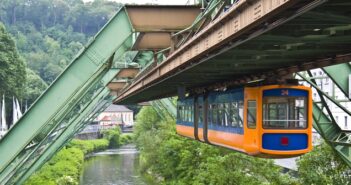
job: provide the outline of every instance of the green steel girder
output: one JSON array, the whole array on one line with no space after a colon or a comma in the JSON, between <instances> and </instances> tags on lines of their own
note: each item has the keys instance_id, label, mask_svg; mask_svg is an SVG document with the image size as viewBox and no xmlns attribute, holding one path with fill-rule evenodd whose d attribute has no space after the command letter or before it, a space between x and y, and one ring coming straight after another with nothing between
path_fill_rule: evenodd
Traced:
<instances>
[{"instance_id":1,"label":"green steel girder","mask_svg":"<svg viewBox=\"0 0 351 185\"><path fill-rule=\"evenodd\" d=\"M162 109L158 102L154 101L151 101L150 103L152 107L157 113L161 118L165 120L166 118L166 116L164 110L162 110Z\"/></svg>"},{"instance_id":2,"label":"green steel girder","mask_svg":"<svg viewBox=\"0 0 351 185\"><path fill-rule=\"evenodd\" d=\"M154 55L152 51L139 51L136 57L135 57L133 62L135 62L139 64L142 68L146 68L150 63L151 62L152 62L154 58L153 57Z\"/></svg>"},{"instance_id":3,"label":"green steel girder","mask_svg":"<svg viewBox=\"0 0 351 185\"><path fill-rule=\"evenodd\" d=\"M39 157L37 156L41 154L35 154L39 148L42 153L43 151L43 147L47 147L47 145L51 142L47 140L52 140L50 133L54 133L58 132L54 129L58 128L62 131L69 124L69 120L74 118L74 116L78 114L84 106L84 104L88 103L91 99L94 94L100 89L106 86L106 84L116 75L117 71L116 69L114 70L110 70L106 75L105 72L101 73L93 82L85 85L88 88L84 88L79 98L76 99L76 102L71 102L71 107L67 108L63 113L55 115L55 121L60 124L52 125L49 129L45 129L45 132L40 134L40 139L38 139L38 135L35 140L39 140L41 141L35 147L31 147L31 151L27 152L19 158L9 167L5 169L3 173L1 173L1 179L14 173L15 168L19 168L23 163L27 163L32 158Z\"/></svg>"},{"instance_id":4,"label":"green steel girder","mask_svg":"<svg viewBox=\"0 0 351 185\"><path fill-rule=\"evenodd\" d=\"M297 73L301 78L307 82L315 89L316 89L321 101L320 102L321 105L315 102L313 104L313 125L315 129L316 129L329 145L331 145L338 155L351 167L351 133L344 131L339 127L334 118L333 113L326 101L326 98L333 103L343 110L347 114L351 115L349 110L345 109L339 102L322 91L316 84L316 82L311 72L307 71L308 77L307 77L302 73ZM341 88L346 84L345 81L348 81L348 75L351 74L340 69L342 72L338 72L337 68L344 66L344 64L339 64L339 65L327 67L327 69L324 68L324 71L328 71L328 75L335 83L339 83L336 85ZM341 90L344 93L349 92ZM347 76L347 78L344 77Z\"/></svg>"},{"instance_id":5,"label":"green steel girder","mask_svg":"<svg viewBox=\"0 0 351 185\"><path fill-rule=\"evenodd\" d=\"M330 119L316 103L314 103L313 108L313 112L314 126L319 133L325 140L337 153L345 162L347 165L351 166L351 153L350 140L350 136L345 136L346 133L341 131L337 124L335 122L333 123ZM340 143L340 138L342 141L342 143ZM347 139L344 138L346 137Z\"/></svg>"},{"instance_id":6,"label":"green steel girder","mask_svg":"<svg viewBox=\"0 0 351 185\"><path fill-rule=\"evenodd\" d=\"M77 104L84 93L92 84L95 79L102 74L104 70L108 67L107 63L109 59L113 54L127 39L131 35L132 29L125 10L121 9L102 30L86 48L82 51L59 77L35 103L31 108L7 134L0 142L0 154L1 158L0 163L0 182L9 174L13 174L12 169L4 173L5 168L13 169L25 159L31 151L26 151L25 147L37 139L39 143L43 140L39 140L48 133L60 123L54 118L59 118L66 114L68 109ZM110 38L116 38L115 35L119 36L113 43ZM43 131L44 130L43 136L40 135Z\"/></svg>"},{"instance_id":7,"label":"green steel girder","mask_svg":"<svg viewBox=\"0 0 351 185\"><path fill-rule=\"evenodd\" d=\"M10 184L14 183L21 184L33 173L37 170L57 152L66 144L68 140L73 137L76 132L79 128L78 125L81 124L83 119L93 111L97 103L101 102L101 100L105 98L109 94L109 90L105 87L102 92L90 102L90 103L84 110L68 127L65 132L63 132L61 136L52 142L48 150L41 155L40 156L33 165L28 166L28 168L20 174L16 175L18 176L13 177L13 182L10 182Z\"/></svg>"},{"instance_id":8,"label":"green steel girder","mask_svg":"<svg viewBox=\"0 0 351 185\"><path fill-rule=\"evenodd\" d=\"M22 160L21 162L17 164L12 166L13 167L17 169L10 168L8 171L11 172L21 168L24 164L29 165L44 152L45 152L46 148L51 144L51 141L57 139L60 135L61 134L66 130L67 126L71 124L71 120L75 120L81 113L85 108L86 106L90 104L91 100L102 90L103 90L109 81L114 78L118 71L117 69L110 69L105 75L100 78L98 78L92 88L92 89L88 90L86 95L82 97L82 101L77 104L72 110L74 111L72 111L61 119L56 119L62 124L59 124L47 135L45 137L35 148L34 150L29 153L27 158ZM89 92L93 91L93 93ZM66 120L68 121L63 121Z\"/></svg>"},{"instance_id":9,"label":"green steel girder","mask_svg":"<svg viewBox=\"0 0 351 185\"><path fill-rule=\"evenodd\" d=\"M151 104L154 109L159 115L161 117L165 119L166 117L170 117L174 119L176 118L176 104L175 106L171 98L163 98L165 99L154 100L156 101L151 101Z\"/></svg>"},{"instance_id":10,"label":"green steel girder","mask_svg":"<svg viewBox=\"0 0 351 185\"><path fill-rule=\"evenodd\" d=\"M165 99L155 100L159 102L163 109L164 110L169 114L169 116L175 119L177 114L177 110L176 105L173 104L172 98L163 98Z\"/></svg>"},{"instance_id":11,"label":"green steel girder","mask_svg":"<svg viewBox=\"0 0 351 185\"><path fill-rule=\"evenodd\" d=\"M327 67L323 68L323 70L332 80L346 96L347 98L349 94L349 75L351 75L351 65L348 63L342 63L344 64L340 64Z\"/></svg>"}]
</instances>

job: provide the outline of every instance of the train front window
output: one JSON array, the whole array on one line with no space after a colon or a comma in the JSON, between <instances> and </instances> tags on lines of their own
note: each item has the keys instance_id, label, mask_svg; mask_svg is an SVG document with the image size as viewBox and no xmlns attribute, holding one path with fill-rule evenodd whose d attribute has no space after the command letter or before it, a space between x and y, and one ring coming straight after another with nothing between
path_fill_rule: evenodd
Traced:
<instances>
[{"instance_id":1,"label":"train front window","mask_svg":"<svg viewBox=\"0 0 351 185\"><path fill-rule=\"evenodd\" d=\"M307 97L263 97L263 128L268 129L302 129L307 128Z\"/></svg>"}]
</instances>

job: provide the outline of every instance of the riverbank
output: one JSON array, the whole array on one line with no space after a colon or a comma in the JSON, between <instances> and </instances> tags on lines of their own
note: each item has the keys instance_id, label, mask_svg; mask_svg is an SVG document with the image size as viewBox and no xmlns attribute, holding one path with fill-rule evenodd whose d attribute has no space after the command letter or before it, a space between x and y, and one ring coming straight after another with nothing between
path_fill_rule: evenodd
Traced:
<instances>
[{"instance_id":1,"label":"riverbank","mask_svg":"<svg viewBox=\"0 0 351 185\"><path fill-rule=\"evenodd\" d=\"M50 185L77 185L79 181L82 171L84 160L87 156L93 153L105 150L111 148L117 148L125 144L132 142L132 135L128 134L123 135L118 127L114 129L103 131L103 139L89 140L84 140L74 139L69 143L51 159L38 171L31 176L25 183L25 185L37 185L41 184Z\"/></svg>"}]
</instances>

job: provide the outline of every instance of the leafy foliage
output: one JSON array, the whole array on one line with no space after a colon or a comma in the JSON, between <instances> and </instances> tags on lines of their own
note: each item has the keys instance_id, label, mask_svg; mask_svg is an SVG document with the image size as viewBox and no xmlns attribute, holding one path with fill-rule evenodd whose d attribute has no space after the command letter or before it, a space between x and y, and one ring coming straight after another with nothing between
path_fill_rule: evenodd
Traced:
<instances>
[{"instance_id":1,"label":"leafy foliage","mask_svg":"<svg viewBox=\"0 0 351 185\"><path fill-rule=\"evenodd\" d=\"M42 92L46 90L47 86L47 84L35 73L30 69L28 67L26 70L26 75L27 82L26 80L25 95L25 100L27 101L26 103L30 105L31 104L42 94Z\"/></svg>"},{"instance_id":2,"label":"leafy foliage","mask_svg":"<svg viewBox=\"0 0 351 185\"><path fill-rule=\"evenodd\" d=\"M26 82L26 74L25 65L23 61L20 57L16 48L15 41L6 30L3 24L0 21L0 96L5 95L7 102L12 101L12 96L17 96L15 97L21 98L25 95L23 93L24 85ZM7 113L11 108L12 104L7 104ZM7 114L8 116L11 114Z\"/></svg>"},{"instance_id":3,"label":"leafy foliage","mask_svg":"<svg viewBox=\"0 0 351 185\"><path fill-rule=\"evenodd\" d=\"M301 184L336 184L334 185L345 184L343 185L351 184L351 170L337 155L330 146L324 143L312 149L314 150L309 153L302 156L298 162L298 171L300 178Z\"/></svg>"},{"instance_id":4,"label":"leafy foliage","mask_svg":"<svg viewBox=\"0 0 351 185\"><path fill-rule=\"evenodd\" d=\"M99 0L85 3L81 0L1 0L0 5L0 22L3 22L7 29L12 35L4 34L5 28L1 23L0 26L0 95L4 93L8 94L8 102L14 96L30 105L45 89L48 85L54 81L57 77L89 40L94 34L98 32L120 7L119 3ZM25 83L26 72L29 79L27 83ZM15 48L15 42L19 51L20 56ZM30 69L25 70L26 67ZM23 91L25 85L25 91Z\"/></svg>"},{"instance_id":5,"label":"leafy foliage","mask_svg":"<svg viewBox=\"0 0 351 185\"><path fill-rule=\"evenodd\" d=\"M120 127L115 127L117 128L105 130L102 132L103 136L103 138L104 138L109 141L109 148L118 148L121 144L120 137L122 133Z\"/></svg>"},{"instance_id":6,"label":"leafy foliage","mask_svg":"<svg viewBox=\"0 0 351 185\"><path fill-rule=\"evenodd\" d=\"M144 107L137 116L137 123L135 129L135 137L136 143L141 152L142 171L154 174L162 179L160 183L165 184L175 184L179 185L194 184L211 184L215 185L240 184L291 184L296 183L290 177L281 173L281 169L273 164L272 160L255 158L222 148L216 147L201 143L181 137L175 134L175 122L171 119L164 121L159 118L154 110L150 107Z\"/></svg>"},{"instance_id":7,"label":"leafy foliage","mask_svg":"<svg viewBox=\"0 0 351 185\"><path fill-rule=\"evenodd\" d=\"M63 149L59 152L37 172L28 179L25 184L28 185L37 185L41 184L56 185L77 185L78 183L84 160L84 155L89 153L98 151L106 149L108 145L108 141L104 139L92 140L80 140L74 139Z\"/></svg>"}]
</instances>

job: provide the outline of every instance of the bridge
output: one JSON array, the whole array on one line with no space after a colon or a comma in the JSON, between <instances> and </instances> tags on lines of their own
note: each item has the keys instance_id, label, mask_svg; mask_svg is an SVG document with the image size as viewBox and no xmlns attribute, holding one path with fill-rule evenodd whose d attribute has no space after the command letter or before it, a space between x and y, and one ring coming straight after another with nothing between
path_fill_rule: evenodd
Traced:
<instances>
[{"instance_id":1,"label":"bridge","mask_svg":"<svg viewBox=\"0 0 351 185\"><path fill-rule=\"evenodd\" d=\"M236 0L232 1L213 0L201 6L126 6L120 9L85 48L81 50L66 69L39 98L0 142L0 184L21 184L37 170L110 104L132 104L150 101L160 114L175 116L176 112L175 104L168 97L229 87L233 87L255 82L288 78L293 75L316 90L319 100L314 102L313 107L314 127L347 164L351 166L351 132L340 128L331 109L327 103L331 102L350 116L351 112L341 103L350 100L351 94L349 77L351 73L351 48L349 44L351 40L351 18L350 14L351 2L344 0ZM347 98L341 102L319 88L311 69L321 68Z\"/></svg>"}]
</instances>

